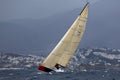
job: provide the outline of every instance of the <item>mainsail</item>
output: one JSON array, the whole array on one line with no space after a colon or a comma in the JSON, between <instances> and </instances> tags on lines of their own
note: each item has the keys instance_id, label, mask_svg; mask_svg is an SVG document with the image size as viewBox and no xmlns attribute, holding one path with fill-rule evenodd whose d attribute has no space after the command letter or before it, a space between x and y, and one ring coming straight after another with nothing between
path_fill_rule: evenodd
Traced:
<instances>
[{"instance_id":1,"label":"mainsail","mask_svg":"<svg viewBox=\"0 0 120 80\"><path fill-rule=\"evenodd\" d=\"M87 21L88 13L88 2L83 9L80 14L69 29L63 37L56 46L51 52L48 56L39 67L39 71L40 70L48 72L52 71L52 69L56 68L54 67L59 68L58 66L61 66L66 67L69 63L70 60L75 52L75 51L77 48L80 42L82 37L85 30L85 26Z\"/></svg>"}]
</instances>

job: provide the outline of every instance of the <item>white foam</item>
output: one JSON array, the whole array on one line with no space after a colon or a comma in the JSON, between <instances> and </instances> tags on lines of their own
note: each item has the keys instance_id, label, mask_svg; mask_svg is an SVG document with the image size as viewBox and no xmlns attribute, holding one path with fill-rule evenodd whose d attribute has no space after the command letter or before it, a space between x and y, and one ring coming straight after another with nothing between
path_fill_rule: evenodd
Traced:
<instances>
[{"instance_id":1,"label":"white foam","mask_svg":"<svg viewBox=\"0 0 120 80\"><path fill-rule=\"evenodd\" d=\"M88 70L84 69L80 71L87 72L87 71Z\"/></svg>"},{"instance_id":2,"label":"white foam","mask_svg":"<svg viewBox=\"0 0 120 80\"><path fill-rule=\"evenodd\" d=\"M54 71L59 72L65 72L65 71L61 69L57 69Z\"/></svg>"}]
</instances>

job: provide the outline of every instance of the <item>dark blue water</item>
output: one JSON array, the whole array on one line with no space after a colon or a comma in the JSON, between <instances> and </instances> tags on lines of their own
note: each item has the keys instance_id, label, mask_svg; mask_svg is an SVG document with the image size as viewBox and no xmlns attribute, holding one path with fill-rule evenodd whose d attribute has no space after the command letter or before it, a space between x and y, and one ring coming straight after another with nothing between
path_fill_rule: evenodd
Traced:
<instances>
[{"instance_id":1,"label":"dark blue water","mask_svg":"<svg viewBox=\"0 0 120 80\"><path fill-rule=\"evenodd\" d=\"M49 73L45 73L41 72L36 69L8 69L6 70L5 68L4 70L0 70L0 80L120 80L120 71L118 70L91 70L83 71L79 70L71 72L70 71L66 72L61 72L63 73L58 72L54 72L50 74Z\"/></svg>"}]
</instances>

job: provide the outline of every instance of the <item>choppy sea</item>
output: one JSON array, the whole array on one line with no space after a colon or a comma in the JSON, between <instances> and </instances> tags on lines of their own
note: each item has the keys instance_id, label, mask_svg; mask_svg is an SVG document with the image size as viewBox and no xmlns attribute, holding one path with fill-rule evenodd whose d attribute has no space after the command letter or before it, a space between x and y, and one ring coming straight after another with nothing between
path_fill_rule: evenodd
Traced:
<instances>
[{"instance_id":1,"label":"choppy sea","mask_svg":"<svg viewBox=\"0 0 120 80\"><path fill-rule=\"evenodd\" d=\"M72 71L62 72L58 72L46 73L38 71L36 68L31 68L27 69L21 68L1 68L0 71L0 80L120 80L120 70L82 70Z\"/></svg>"}]
</instances>

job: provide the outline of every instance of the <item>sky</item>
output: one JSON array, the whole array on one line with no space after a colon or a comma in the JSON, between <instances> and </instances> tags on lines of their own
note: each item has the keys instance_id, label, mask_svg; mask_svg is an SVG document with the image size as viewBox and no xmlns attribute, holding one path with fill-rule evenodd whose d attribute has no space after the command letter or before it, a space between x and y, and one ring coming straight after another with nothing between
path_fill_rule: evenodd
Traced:
<instances>
[{"instance_id":1,"label":"sky","mask_svg":"<svg viewBox=\"0 0 120 80\"><path fill-rule=\"evenodd\" d=\"M87 2L86 1L78 0L0 0L0 21L10 20L15 19L22 19L27 18L38 19L53 15L57 13L65 12L69 10L74 10L72 9L78 8L82 5L80 4L84 5L83 3Z\"/></svg>"},{"instance_id":2,"label":"sky","mask_svg":"<svg viewBox=\"0 0 120 80\"><path fill-rule=\"evenodd\" d=\"M80 11L86 3L88 1L90 2L89 9L88 21L86 27L85 33L81 42L80 47L105 47L116 48L120 49L120 44L119 46L120 40L120 36L119 38L120 30L120 8L119 10L120 4L120 0L0 0L0 51L13 52L11 51L15 52L23 50L31 52L33 51L33 52L38 50L38 54L39 53L41 49L40 48L41 46L44 47L44 51L48 49L50 51L60 39L63 34L70 26L79 13ZM69 16L66 15L69 14Z\"/></svg>"}]
</instances>

